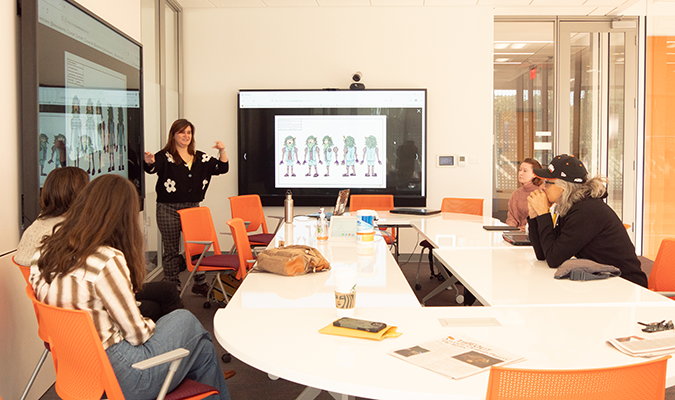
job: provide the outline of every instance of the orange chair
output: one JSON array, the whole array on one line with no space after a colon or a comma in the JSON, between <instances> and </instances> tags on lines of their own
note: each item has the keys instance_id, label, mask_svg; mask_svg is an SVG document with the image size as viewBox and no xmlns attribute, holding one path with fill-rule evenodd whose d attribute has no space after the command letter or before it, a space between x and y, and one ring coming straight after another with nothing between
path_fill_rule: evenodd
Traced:
<instances>
[{"instance_id":1,"label":"orange chair","mask_svg":"<svg viewBox=\"0 0 675 400\"><path fill-rule=\"evenodd\" d=\"M239 260L239 269L242 270L247 271L252 267L256 260L252 252L244 221L240 218L234 218L226 222L230 227Z\"/></svg>"},{"instance_id":2,"label":"orange chair","mask_svg":"<svg viewBox=\"0 0 675 400\"><path fill-rule=\"evenodd\" d=\"M394 199L393 195L351 195L349 202L349 210L354 216L358 210L367 209L377 211L391 211L394 207ZM383 237L386 243L393 246L395 251L394 254L396 259L398 259L399 252L397 231L396 228L391 228L391 232L388 232L387 228L380 228L380 230L388 233L383 235Z\"/></svg>"},{"instance_id":3,"label":"orange chair","mask_svg":"<svg viewBox=\"0 0 675 400\"><path fill-rule=\"evenodd\" d=\"M56 374L55 390L62 400L100 399L104 392L109 400L125 400L121 389L90 315L85 310L72 310L46 305L35 298L32 289L28 287L26 292L38 311L40 327L47 333L52 349L52 356ZM168 391L168 387L182 358L190 353L184 349L177 349L132 365L135 369L147 369L167 362L171 363L166 379L157 399L163 400ZM215 388L185 378L182 383L170 393L172 399L197 400L219 393Z\"/></svg>"},{"instance_id":4,"label":"orange chair","mask_svg":"<svg viewBox=\"0 0 675 400\"><path fill-rule=\"evenodd\" d=\"M40 370L47 358L50 352L50 346L47 340L46 334L42 331L38 324L38 335L43 342L44 346L43 352L19 400L25 400ZM21 265L16 262L13 256L12 261L20 270L27 284L27 290L33 291L29 281L30 271L30 267ZM37 313L37 309L35 309L36 317L38 317Z\"/></svg>"},{"instance_id":5,"label":"orange chair","mask_svg":"<svg viewBox=\"0 0 675 400\"><path fill-rule=\"evenodd\" d=\"M660 293L667 297L675 300L675 238L664 238L661 243L651 271L648 278L648 287L649 289Z\"/></svg>"},{"instance_id":6,"label":"orange chair","mask_svg":"<svg viewBox=\"0 0 675 400\"><path fill-rule=\"evenodd\" d=\"M267 247L273 238L281 223L284 217L274 216L269 217L279 219L277 226L274 233L269 233L260 197L256 194L251 195L244 195L229 197L231 209L231 214L232 218L240 218L248 223L246 229L249 234L249 241L252 247ZM263 233L249 233L258 231L261 227Z\"/></svg>"},{"instance_id":7,"label":"orange chair","mask_svg":"<svg viewBox=\"0 0 675 400\"><path fill-rule=\"evenodd\" d=\"M442 200L441 211L446 212L466 214L472 215L483 216L483 205L484 201L483 199L467 198L445 198Z\"/></svg>"},{"instance_id":8,"label":"orange chair","mask_svg":"<svg viewBox=\"0 0 675 400\"><path fill-rule=\"evenodd\" d=\"M213 222L210 211L207 207L197 207L179 210L187 267L191 273L180 294L181 299L196 272L216 274L216 280L227 304L229 301L220 278L221 273L235 274L236 280L241 280L247 272L239 268L239 259L237 255L221 254L216 231ZM211 303L213 284L207 294L207 300L204 304L204 308L209 308ZM206 256L206 254L212 247L214 255Z\"/></svg>"},{"instance_id":9,"label":"orange chair","mask_svg":"<svg viewBox=\"0 0 675 400\"><path fill-rule=\"evenodd\" d=\"M465 198L443 198L440 211L445 212L467 214L472 215L483 216L483 199ZM445 279L441 273L435 273L434 267L433 246L428 240L422 240L419 245L422 247L416 275L415 289L420 291L419 276L421 262L425 250L428 250L428 256L430 272L430 280L435 278L441 281ZM456 301L460 304L464 302L464 297L457 292ZM456 287L453 283L452 287L456 290Z\"/></svg>"},{"instance_id":10,"label":"orange chair","mask_svg":"<svg viewBox=\"0 0 675 400\"><path fill-rule=\"evenodd\" d=\"M660 358L634 364L606 368L571 370L543 370L523 369L504 367L491 367L490 372L486 400L505 400L532 399L565 400L587 399L600 400L663 400L665 396L666 375L667 361L672 356L668 355Z\"/></svg>"}]
</instances>

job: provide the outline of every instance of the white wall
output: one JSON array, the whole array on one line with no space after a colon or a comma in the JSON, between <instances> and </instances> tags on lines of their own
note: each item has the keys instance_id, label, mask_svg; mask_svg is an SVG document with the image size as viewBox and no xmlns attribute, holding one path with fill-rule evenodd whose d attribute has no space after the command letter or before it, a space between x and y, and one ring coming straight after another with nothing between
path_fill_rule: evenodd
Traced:
<instances>
[{"instance_id":1,"label":"white wall","mask_svg":"<svg viewBox=\"0 0 675 400\"><path fill-rule=\"evenodd\" d=\"M359 70L363 73L363 83L369 88L428 88L428 207L440 207L442 197L476 197L486 199L486 214L491 212L492 136L492 58L493 20L491 7L315 7L311 8L271 8L185 9L184 14L184 80L185 117L195 123L198 148L207 152L215 139L226 143L229 158L236 162L237 95L238 89L316 89L328 87L348 88L352 73ZM217 231L227 230L226 222L230 217L228 196L237 195L237 163L232 161L230 173L214 179L203 205L211 207ZM466 155L470 161L464 168L436 168L434 156L445 153ZM281 209L266 209L266 214L281 215ZM220 247L229 248L226 237Z\"/></svg>"},{"instance_id":2,"label":"white wall","mask_svg":"<svg viewBox=\"0 0 675 400\"><path fill-rule=\"evenodd\" d=\"M0 108L0 120L4 123L0 133L4 151L0 161L2 175L3 194L0 198L0 219L3 223L0 235L0 396L4 399L19 399L22 392L44 348L37 335L37 325L32 306L25 294L25 282L18 269L10 261L19 239L20 212L19 207L19 159L20 155L19 142L20 129L19 124L20 74L20 22L16 10L16 1L0 1L0 54L5 55L0 61ZM140 0L101 1L97 0L77 0L82 4L136 40L140 42ZM41 370L28 398L32 400L37 399L53 384L55 378L50 357Z\"/></svg>"}]
</instances>

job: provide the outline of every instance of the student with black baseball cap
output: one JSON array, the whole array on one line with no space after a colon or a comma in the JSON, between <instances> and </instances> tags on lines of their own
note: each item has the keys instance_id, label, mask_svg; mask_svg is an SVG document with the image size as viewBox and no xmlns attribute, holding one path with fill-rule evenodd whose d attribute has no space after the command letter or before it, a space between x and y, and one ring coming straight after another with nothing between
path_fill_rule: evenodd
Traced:
<instances>
[{"instance_id":1,"label":"student with black baseball cap","mask_svg":"<svg viewBox=\"0 0 675 400\"><path fill-rule=\"evenodd\" d=\"M565 261L573 257L591 260L601 264L612 265L619 269L623 278L647 288L647 277L642 271L632 243L620 219L604 200L607 196L607 178L599 176L589 179L587 170L582 162L574 156L564 154L555 157L546 168L534 169L534 174L544 180L544 189L532 192L528 198L528 221L529 235L538 260L546 260L550 268L557 268ZM555 205L553 213L549 210Z\"/></svg>"}]
</instances>

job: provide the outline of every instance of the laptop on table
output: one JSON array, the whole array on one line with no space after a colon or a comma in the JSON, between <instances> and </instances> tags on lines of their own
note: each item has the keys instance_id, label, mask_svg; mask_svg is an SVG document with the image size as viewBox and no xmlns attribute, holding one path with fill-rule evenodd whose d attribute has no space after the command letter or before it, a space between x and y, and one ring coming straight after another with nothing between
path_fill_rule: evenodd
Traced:
<instances>
[{"instance_id":1,"label":"laptop on table","mask_svg":"<svg viewBox=\"0 0 675 400\"><path fill-rule=\"evenodd\" d=\"M388 212L395 214L400 214L421 215L432 215L437 214L442 211L438 209L418 208L394 208Z\"/></svg>"},{"instance_id":2,"label":"laptop on table","mask_svg":"<svg viewBox=\"0 0 675 400\"><path fill-rule=\"evenodd\" d=\"M346 210L346 206L348 202L349 197L350 189L346 189L339 191L335 207L333 212L325 212L326 218L328 221L333 215L340 216L344 214ZM319 218L320 213L315 213L307 215L308 217Z\"/></svg>"}]
</instances>

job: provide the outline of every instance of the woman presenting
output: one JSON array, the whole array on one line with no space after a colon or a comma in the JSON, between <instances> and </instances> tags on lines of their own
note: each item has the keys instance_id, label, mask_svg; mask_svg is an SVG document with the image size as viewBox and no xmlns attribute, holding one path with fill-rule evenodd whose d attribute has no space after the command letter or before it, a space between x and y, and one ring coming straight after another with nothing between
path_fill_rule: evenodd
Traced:
<instances>
[{"instance_id":1,"label":"woman presenting","mask_svg":"<svg viewBox=\"0 0 675 400\"><path fill-rule=\"evenodd\" d=\"M582 162L573 156L561 155L554 158L547 169L534 169L535 175L545 180L545 188L531 193L528 198L529 218L529 236L538 259L546 260L550 268L557 268L565 261L573 257L591 260L601 264L611 265L619 269L622 277L643 287L647 287L647 277L642 270L633 245L619 217L603 200L607 197L606 178L599 176L591 179L587 179L587 171ZM554 215L549 210L551 204L555 204Z\"/></svg>"},{"instance_id":2,"label":"woman presenting","mask_svg":"<svg viewBox=\"0 0 675 400\"><path fill-rule=\"evenodd\" d=\"M224 143L216 141L214 147L220 152L217 159L195 149L194 133L195 129L194 125L186 119L178 119L171 126L167 142L162 150L154 154L145 151L144 168L147 173L158 173L158 178L156 186L157 200L156 219L162 238L163 249L162 260L164 272L164 279L175 283L180 290L181 283L179 279L181 264L185 262L179 253L181 226L178 210L195 207L203 200L212 176L227 173L229 166ZM206 296L209 289L203 274L196 274L192 292Z\"/></svg>"}]
</instances>

